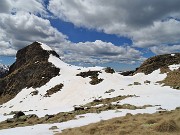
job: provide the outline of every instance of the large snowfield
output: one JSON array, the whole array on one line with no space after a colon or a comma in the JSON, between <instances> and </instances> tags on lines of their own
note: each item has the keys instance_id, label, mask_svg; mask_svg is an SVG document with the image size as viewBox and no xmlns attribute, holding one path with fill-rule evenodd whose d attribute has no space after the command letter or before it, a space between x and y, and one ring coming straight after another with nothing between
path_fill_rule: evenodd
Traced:
<instances>
[{"instance_id":1,"label":"large snowfield","mask_svg":"<svg viewBox=\"0 0 180 135\"><path fill-rule=\"evenodd\" d=\"M115 97L121 95L136 95L136 97L131 97L121 100L119 104L129 104L137 106L152 105L152 107L148 107L145 109L127 110L129 109L111 110L102 112L98 114L84 114L83 117L77 116L77 120L71 120L66 122L50 124L41 124L32 126L22 127L7 129L0 130L0 135L42 135L52 135L57 131L59 132L64 129L81 126L97 122L101 120L105 120L116 117L124 116L128 113L134 114L141 113L155 113L161 107L162 109L171 110L175 109L176 107L180 107L180 91L173 89L168 86L164 86L156 82L162 80L168 75L165 73L161 74L159 69L146 76L144 73L139 73L133 76L123 76L118 73L111 74L104 71L102 67L89 67L89 68L73 66L65 63L58 58L50 54L49 60L52 64L60 69L60 75L57 76L51 79L48 83L41 87L35 89L31 88L27 89L28 88L23 89L15 98L4 104L0 108L0 121L2 121L12 117L12 115L6 116L2 115L5 113L9 113L12 111L29 111L24 114L35 114L41 117L45 116L47 114L55 114L59 112L63 112L72 111L74 105L82 105L91 102L95 99L100 97L103 98L110 98ZM75 76L81 72L85 72L90 70L93 71L101 71L98 77L104 79L102 82L96 85L92 85L88 82L91 80L89 77L84 78L80 76ZM46 91L61 83L65 85L59 92L55 93L49 97L44 97ZM180 66L180 65L169 65L170 70L177 70ZM33 96L29 93L36 90L39 91L38 95ZM46 45L42 44L42 48L46 50L52 50ZM60 129L54 130L50 130L48 129L53 126L56 126ZM105 92L112 89L116 90L110 94ZM133 85L135 81L141 83L140 85ZM147 79L151 83L144 83Z\"/></svg>"}]
</instances>

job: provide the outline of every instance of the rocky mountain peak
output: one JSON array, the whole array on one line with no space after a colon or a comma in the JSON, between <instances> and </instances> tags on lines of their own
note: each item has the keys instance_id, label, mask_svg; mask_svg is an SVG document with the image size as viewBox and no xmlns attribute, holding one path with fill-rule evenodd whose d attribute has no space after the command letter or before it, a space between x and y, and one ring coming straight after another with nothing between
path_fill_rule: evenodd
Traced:
<instances>
[{"instance_id":1,"label":"rocky mountain peak","mask_svg":"<svg viewBox=\"0 0 180 135\"><path fill-rule=\"evenodd\" d=\"M59 58L59 56L55 51L46 49L43 48L43 44L39 42L35 42L18 51L16 57L16 62L10 66L9 70L8 75L3 78L0 79L0 104L1 104L8 101L18 94L23 88L28 88L32 87L35 88L40 87L47 83L50 79L58 75L60 71L60 69L55 67L52 63L48 62L49 55L53 55Z\"/></svg>"},{"instance_id":2,"label":"rocky mountain peak","mask_svg":"<svg viewBox=\"0 0 180 135\"><path fill-rule=\"evenodd\" d=\"M35 41L37 42L34 42L30 45L18 51L16 55L16 62L11 66L10 67L9 72L11 73L17 69L24 65L27 65L29 63L36 63L45 61L49 61L48 60L50 54L54 55L59 58L59 56L55 51L51 50L47 50L43 49L42 44L42 43Z\"/></svg>"}]
</instances>

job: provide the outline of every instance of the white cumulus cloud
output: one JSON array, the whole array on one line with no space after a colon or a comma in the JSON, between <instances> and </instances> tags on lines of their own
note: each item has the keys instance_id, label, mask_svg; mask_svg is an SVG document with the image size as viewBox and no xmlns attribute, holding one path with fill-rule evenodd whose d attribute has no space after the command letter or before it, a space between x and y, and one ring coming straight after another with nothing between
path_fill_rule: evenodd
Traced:
<instances>
[{"instance_id":1,"label":"white cumulus cloud","mask_svg":"<svg viewBox=\"0 0 180 135\"><path fill-rule=\"evenodd\" d=\"M45 19L39 17L34 15L35 14L30 14L26 12L18 12L18 13L14 15L8 14L1 14L0 19L0 27L1 35L0 33L1 46L3 46L3 48L9 48L17 50L37 40L43 42L50 44L63 42L67 40L66 39L67 37L60 32L58 30L51 26L49 20Z\"/></svg>"},{"instance_id":2,"label":"white cumulus cloud","mask_svg":"<svg viewBox=\"0 0 180 135\"><path fill-rule=\"evenodd\" d=\"M176 44L180 42L180 37L179 39L180 31L180 21L179 23L180 15L180 0L151 0L147 1L141 0L84 0L70 0L72 1L64 0L50 0L48 9L55 15L61 19L70 22L79 27L85 27L91 29L95 29L104 32L108 34L116 34L116 35L129 37L133 41L133 45L139 47L148 48L153 46L157 46L171 43L172 44Z\"/></svg>"},{"instance_id":3,"label":"white cumulus cloud","mask_svg":"<svg viewBox=\"0 0 180 135\"><path fill-rule=\"evenodd\" d=\"M117 46L109 42L104 42L100 40L96 40L95 42L83 42L77 43L67 42L60 45L54 46L54 47L58 53L63 54L63 56L64 60L68 62L77 62L94 63L92 64L99 63L116 62L119 63L132 63L135 61L143 62L142 61L146 59L140 55L142 55L142 53L141 52L129 46L124 47L120 46Z\"/></svg>"}]
</instances>

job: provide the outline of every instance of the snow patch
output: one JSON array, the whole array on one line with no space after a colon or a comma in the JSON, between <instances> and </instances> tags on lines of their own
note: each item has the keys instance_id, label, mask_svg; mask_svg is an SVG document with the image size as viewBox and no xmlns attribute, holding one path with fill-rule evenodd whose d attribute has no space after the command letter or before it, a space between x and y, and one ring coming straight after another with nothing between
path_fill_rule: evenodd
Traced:
<instances>
[{"instance_id":1,"label":"snow patch","mask_svg":"<svg viewBox=\"0 0 180 135\"><path fill-rule=\"evenodd\" d=\"M47 45L38 41L37 42L41 44L41 46L44 50L51 51L53 50Z\"/></svg>"},{"instance_id":2,"label":"snow patch","mask_svg":"<svg viewBox=\"0 0 180 135\"><path fill-rule=\"evenodd\" d=\"M176 64L168 66L171 71L172 71L176 70L180 68L180 64Z\"/></svg>"}]
</instances>

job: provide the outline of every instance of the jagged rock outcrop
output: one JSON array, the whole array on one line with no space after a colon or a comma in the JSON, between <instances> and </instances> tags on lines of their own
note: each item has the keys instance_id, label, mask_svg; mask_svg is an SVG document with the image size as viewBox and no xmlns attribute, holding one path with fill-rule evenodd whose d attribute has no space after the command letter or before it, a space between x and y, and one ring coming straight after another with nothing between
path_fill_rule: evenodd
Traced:
<instances>
[{"instance_id":1,"label":"jagged rock outcrop","mask_svg":"<svg viewBox=\"0 0 180 135\"><path fill-rule=\"evenodd\" d=\"M17 58L15 63L14 64L10 66L9 70L8 75L3 78L0 79L0 104L4 103L8 101L14 97L24 88L28 88L32 87L35 88L40 87L47 83L50 79L58 75L60 71L60 69L55 67L53 64L48 62L49 55L51 54L57 57L59 57L59 55L54 51L50 51L44 50L39 42L35 42L30 45L18 51L16 57Z\"/></svg>"},{"instance_id":2,"label":"jagged rock outcrop","mask_svg":"<svg viewBox=\"0 0 180 135\"><path fill-rule=\"evenodd\" d=\"M145 61L144 62L137 70L135 73L137 73L141 72L146 74L150 74L151 73L155 70L159 69L160 68L166 68L170 65L176 64L180 64L180 53L176 53L174 54L167 54L155 56L150 58Z\"/></svg>"}]
</instances>

